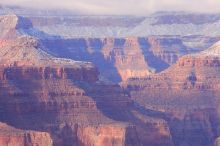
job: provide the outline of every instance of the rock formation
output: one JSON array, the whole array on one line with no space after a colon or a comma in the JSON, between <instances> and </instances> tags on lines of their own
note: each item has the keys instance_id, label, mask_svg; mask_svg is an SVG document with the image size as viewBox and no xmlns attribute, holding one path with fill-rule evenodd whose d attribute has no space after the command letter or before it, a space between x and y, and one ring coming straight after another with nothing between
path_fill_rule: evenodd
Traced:
<instances>
[{"instance_id":1,"label":"rock formation","mask_svg":"<svg viewBox=\"0 0 220 146\"><path fill-rule=\"evenodd\" d=\"M52 146L52 140L49 134L44 132L40 132L23 130L18 129L11 127L6 124L0 123L0 145L3 146L39 146Z\"/></svg>"},{"instance_id":2,"label":"rock formation","mask_svg":"<svg viewBox=\"0 0 220 146\"><path fill-rule=\"evenodd\" d=\"M29 19L22 17L16 16L15 14L11 14L11 15L0 16L0 38L15 38L20 34L22 33L17 30L25 30L33 27L31 21Z\"/></svg>"},{"instance_id":3,"label":"rock formation","mask_svg":"<svg viewBox=\"0 0 220 146\"><path fill-rule=\"evenodd\" d=\"M170 129L173 136L175 146L176 145L203 146L214 145L216 139L219 135L219 114L218 114L220 102L218 98L220 94L219 89L219 60L220 54L219 52L220 48L219 43L217 43L203 52L181 57L175 64L166 70L156 75L148 76L147 78L131 79L126 83L127 88L130 92L132 98L144 107L157 113L160 113L158 117L165 119L169 124ZM153 116L157 116L154 113Z\"/></svg>"},{"instance_id":4,"label":"rock formation","mask_svg":"<svg viewBox=\"0 0 220 146\"><path fill-rule=\"evenodd\" d=\"M0 124L0 141L2 145L13 144L17 141L19 145L32 145L77 146L140 146L144 145L157 146L205 146L218 145L220 135L219 94L220 84L219 80L220 54L219 43L204 51L197 54L198 50L185 46L191 37L168 37L160 36L113 38L109 37L101 38L61 38L40 32L34 28L28 19L14 15L0 17L0 28L1 34L0 47L0 122L10 125ZM29 34L41 33L49 37L37 39ZM109 84L106 79L115 82L123 81L120 86L116 84ZM88 62L81 61L92 61L96 66ZM203 41L214 41L209 38ZM191 51L196 54L188 55ZM98 71L97 66L100 70L100 76ZM64 58L72 58L73 60ZM57 56L62 58L53 57Z\"/></svg>"},{"instance_id":5,"label":"rock formation","mask_svg":"<svg viewBox=\"0 0 220 146\"><path fill-rule=\"evenodd\" d=\"M179 57L183 56L183 55L200 51L217 41L218 37L194 36L166 36L126 37L115 38L106 36L98 38L94 37L89 38L87 37L80 38L62 37L59 35L53 35L47 31L49 28L54 31L62 29L64 21L65 23L73 25L77 25L76 22L81 26L89 27L94 25L100 23L100 27L105 27L115 25L125 27L125 20L121 18L108 18L113 20L113 22L108 22L107 17L104 21L100 21L99 18L91 18L87 17L80 19L81 18L76 18L46 17L22 17L14 15L9 15L0 17L3 23L2 24L2 38L12 38L23 34L27 34L38 38L45 47L44 50L58 57L67 58L82 61L89 61L94 63L100 70L101 79L113 82L118 82L127 80L128 78L141 77L145 77L150 74L156 72L161 72L177 61ZM127 18L129 22L133 20L131 25L134 26L144 18ZM52 29L52 25L56 27L54 30ZM82 23L83 20L88 23ZM70 30L65 33L68 34Z\"/></svg>"},{"instance_id":6,"label":"rock formation","mask_svg":"<svg viewBox=\"0 0 220 146\"><path fill-rule=\"evenodd\" d=\"M153 118L147 115L140 110L135 108L133 102L128 95L119 85L111 84L109 85L98 79L99 74L96 67L92 63L76 61L68 59L56 58L44 51L44 46L36 39L32 37L18 35L17 37L7 38L5 37L1 39L0 64L0 121L19 129L47 132L51 137L54 146L87 146L91 145L100 146L119 146L123 145L130 146L148 145L156 146L160 145L167 146L173 146L172 136L167 122L162 119ZM29 140L33 138L40 142L45 141L43 136L31 136ZM41 146L45 146L41 143L36 143ZM21 146L26 144L20 143Z\"/></svg>"},{"instance_id":7,"label":"rock formation","mask_svg":"<svg viewBox=\"0 0 220 146\"><path fill-rule=\"evenodd\" d=\"M45 40L41 40L44 45L46 50L51 53L55 55L60 57L71 58L77 60L91 61L99 68L101 76L111 81L115 82L124 81L129 78L138 77L145 77L152 73L159 72L167 68L172 64L181 56L188 53L186 47L180 39L176 38L163 38L153 37L145 38L129 37L127 38L103 38L97 39L93 38L71 39L64 40L60 39Z\"/></svg>"}]
</instances>

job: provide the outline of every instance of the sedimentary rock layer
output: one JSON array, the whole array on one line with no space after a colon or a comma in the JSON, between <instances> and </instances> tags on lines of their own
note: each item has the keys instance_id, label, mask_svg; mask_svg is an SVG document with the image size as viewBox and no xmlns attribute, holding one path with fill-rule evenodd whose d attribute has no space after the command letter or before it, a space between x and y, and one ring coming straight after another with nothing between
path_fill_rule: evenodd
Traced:
<instances>
[{"instance_id":1,"label":"sedimentary rock layer","mask_svg":"<svg viewBox=\"0 0 220 146\"><path fill-rule=\"evenodd\" d=\"M17 36L19 37L7 39L5 38L1 40L0 62L0 121L4 122L17 128L38 131L42 131L50 134L54 146L87 146L91 145L100 146L119 146L124 145L128 146L139 145L150 145L155 146L160 145L169 146L173 145L172 137L166 121L159 119L149 117L134 107L134 104L127 93L118 85L112 84L107 84L102 81L98 80L99 74L96 67L92 63L86 62L81 62L68 59L56 58L46 52L44 47L36 38L25 36ZM39 137L39 141L44 140L43 137ZM127 41L128 46L133 42ZM21 143L21 146L26 144Z\"/></svg>"},{"instance_id":2,"label":"sedimentary rock layer","mask_svg":"<svg viewBox=\"0 0 220 146\"><path fill-rule=\"evenodd\" d=\"M163 118L168 122L171 132L173 135L174 145L204 146L213 145L219 140L215 140L219 135L219 103L220 105L219 97L220 93L219 76L220 67L219 69L219 42L210 48L200 53L185 56L180 58L176 63L166 70L156 75L149 76L143 79L132 79L126 83L127 89L130 93L132 98L140 104L137 108L143 109L145 108L152 111L152 116Z\"/></svg>"},{"instance_id":3,"label":"sedimentary rock layer","mask_svg":"<svg viewBox=\"0 0 220 146\"><path fill-rule=\"evenodd\" d=\"M51 138L50 134L49 134L45 132L40 132L24 130L17 129L13 127L8 126L7 124L1 123L0 124L0 145L3 146L7 146L11 145L12 146L52 146L53 144L53 142Z\"/></svg>"}]
</instances>

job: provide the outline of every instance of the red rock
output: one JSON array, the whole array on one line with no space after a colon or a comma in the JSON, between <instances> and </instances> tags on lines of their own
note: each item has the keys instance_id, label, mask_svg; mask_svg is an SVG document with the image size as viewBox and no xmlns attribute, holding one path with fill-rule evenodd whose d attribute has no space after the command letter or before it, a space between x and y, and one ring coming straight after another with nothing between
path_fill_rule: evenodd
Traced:
<instances>
[{"instance_id":1,"label":"red rock","mask_svg":"<svg viewBox=\"0 0 220 146\"><path fill-rule=\"evenodd\" d=\"M185 54L187 54L187 50L180 39L176 38L154 37L145 38L131 37L126 38L81 38L62 40L63 39L47 40L43 40L42 42L46 47L47 50L59 56L71 58L78 60L88 60L94 63L99 68L101 76L111 81L118 82L127 80L128 78L137 77L145 77L150 74L155 72L159 72L165 69L170 65L176 62L179 57ZM69 47L69 50L65 49Z\"/></svg>"},{"instance_id":2,"label":"red rock","mask_svg":"<svg viewBox=\"0 0 220 146\"><path fill-rule=\"evenodd\" d=\"M69 146L92 145L106 146L121 145L144 145L148 144L154 146L160 145L169 146L173 145L169 129L166 122L159 119L151 118L136 110L133 106L133 102L120 86L116 85L108 85L98 80L98 73L97 69L92 63L75 61L67 59L56 58L44 51L43 46L34 38L24 36L13 39L4 39L2 45L0 55L1 60L0 65L0 120L19 128L24 129L32 129L49 133L53 141L53 146ZM30 134L27 137L39 141L43 137ZM132 41L128 40L126 44L130 50L130 45L137 44ZM16 138L10 143L14 144L14 141L20 141ZM22 140L20 146L25 145Z\"/></svg>"},{"instance_id":3,"label":"red rock","mask_svg":"<svg viewBox=\"0 0 220 146\"><path fill-rule=\"evenodd\" d=\"M125 83L127 90L130 90L131 97L139 104L159 114L158 117L163 118L164 116L169 125L172 136L175 145L188 145L193 146L210 145L214 145L216 136L218 136L218 132L215 130L219 125L220 118L219 113L219 104L220 86L219 84L220 80L219 72L220 70L218 53L220 46L217 44L200 53L181 57L176 63L166 70L158 74L149 76L146 78L135 78Z\"/></svg>"},{"instance_id":4,"label":"red rock","mask_svg":"<svg viewBox=\"0 0 220 146\"><path fill-rule=\"evenodd\" d=\"M44 132L40 132L32 131L22 130L14 128L2 123L0 123L0 145L3 146L9 145L16 146L52 146L53 144L52 140L49 133Z\"/></svg>"}]
</instances>

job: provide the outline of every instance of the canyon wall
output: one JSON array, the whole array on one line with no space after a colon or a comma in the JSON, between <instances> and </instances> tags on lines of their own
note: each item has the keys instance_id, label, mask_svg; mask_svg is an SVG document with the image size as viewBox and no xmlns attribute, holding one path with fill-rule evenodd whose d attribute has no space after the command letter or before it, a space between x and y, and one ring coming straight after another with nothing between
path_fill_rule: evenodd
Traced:
<instances>
[{"instance_id":1,"label":"canyon wall","mask_svg":"<svg viewBox=\"0 0 220 146\"><path fill-rule=\"evenodd\" d=\"M218 38L211 37L193 36L184 37L178 36L151 36L147 37L136 37L114 38L87 38L49 39L41 39L42 44L45 46L45 50L50 53L58 57L69 58L76 60L83 61L88 61L92 62L99 68L102 79L107 81L116 82L124 81L130 78L141 77L145 77L153 73L158 73L166 69L176 62L181 56L192 53L196 53L205 49L218 40ZM202 43L198 43L199 40Z\"/></svg>"},{"instance_id":2,"label":"canyon wall","mask_svg":"<svg viewBox=\"0 0 220 146\"><path fill-rule=\"evenodd\" d=\"M187 49L184 45L180 39L174 38L169 38L171 39L153 37L145 38L135 38L121 38L119 39L111 38L95 39L91 38L87 39L81 38L83 39L51 40L42 40L42 43L45 47L46 51L56 56L70 58L77 60L91 61L99 68L101 75L108 80L116 82L123 81L129 78L136 77L145 77L150 74L155 72L159 72L165 69L170 65L176 62L179 57L187 53Z\"/></svg>"},{"instance_id":3,"label":"canyon wall","mask_svg":"<svg viewBox=\"0 0 220 146\"><path fill-rule=\"evenodd\" d=\"M18 137L10 137L21 143L18 145L37 145L44 146L43 141L49 145L53 143L54 146L85 146L89 145L100 146L119 146L123 145L130 146L136 145L138 146L149 144L153 146L163 145L166 146L173 146L172 136L169 129L167 122L162 119L153 118L146 115L139 110L134 108L134 104L127 93L118 84L109 84L98 79L99 73L96 66L89 62L76 61L69 59L57 58L48 53L42 44L36 38L28 36L20 36L8 38L4 36L0 41L1 46L0 57L0 121L19 129L23 132L32 131L42 131L44 135L35 135L31 133L26 135L21 133ZM133 60L120 58L117 61L119 65L124 63L128 66L129 62L135 61L134 56ZM141 69L142 65L146 65L143 57L136 62L142 61L137 68ZM127 40L126 45L129 54L130 47L134 42ZM110 53L122 55L124 53L120 51L112 52L110 48ZM18 17L9 17L18 24ZM108 47L106 46L106 54L103 58L108 57ZM122 66L117 67L123 71L126 70ZM13 24L12 29L18 31L16 27ZM120 40L118 45L126 43ZM14 140L11 139L10 143L14 145ZM140 49L137 49L137 54L141 53ZM14 132L11 128L8 132ZM35 140L40 143L35 144ZM142 70L148 74L145 69ZM81 57L85 56L81 54ZM45 132L46 138L44 137Z\"/></svg>"},{"instance_id":4,"label":"canyon wall","mask_svg":"<svg viewBox=\"0 0 220 146\"><path fill-rule=\"evenodd\" d=\"M51 146L53 145L52 140L49 134L45 132L41 132L31 131L16 129L7 125L7 124L0 123L0 145L3 146L39 146Z\"/></svg>"},{"instance_id":5,"label":"canyon wall","mask_svg":"<svg viewBox=\"0 0 220 146\"><path fill-rule=\"evenodd\" d=\"M21 145L37 145L44 146L44 144L58 146L140 146L146 145L155 146L207 146L218 145L220 120L219 109L219 91L220 87L219 74L219 63L218 50L211 50L213 56L207 56L207 53L197 54L180 57L191 52L195 53L201 50L186 45L186 41L189 45L192 38L172 36L167 36L112 38L72 38L67 39L56 36L50 36L51 38L36 38L28 36L20 36L26 34L20 30L28 30L38 34L39 32L19 17L13 15L12 17L2 17L8 23L3 23L5 32L0 41L0 121L16 128L12 128L3 125L0 129L10 134L2 139L0 130L0 141L4 144L14 144L15 140ZM196 36L194 41L199 38L205 41L207 45L216 39ZM116 84L110 84L105 80L115 82L123 81L120 86ZM81 61L92 61L96 66L91 63ZM14 132L19 134L13 136ZM97 66L100 70L100 77ZM70 58L77 60L65 59Z\"/></svg>"},{"instance_id":6,"label":"canyon wall","mask_svg":"<svg viewBox=\"0 0 220 146\"><path fill-rule=\"evenodd\" d=\"M147 109L153 112L151 115L165 119L168 123L171 132L173 136L174 145L205 146L218 144L220 116L219 115L219 97L220 93L219 91L220 87L219 82L219 53L218 55L219 48L218 44L202 52L192 55L187 55L180 58L176 63L166 70L158 74L149 76L146 78L134 78L129 80L123 84L130 94L133 100L139 103L138 109Z\"/></svg>"},{"instance_id":7,"label":"canyon wall","mask_svg":"<svg viewBox=\"0 0 220 146\"><path fill-rule=\"evenodd\" d=\"M133 103L121 88L117 85L108 85L101 83L89 82L86 80L55 78L35 78L33 72L32 72L24 78L6 78L0 81L0 98L1 116L0 120L20 129L25 129L48 132L51 136L53 141L53 145L57 146L64 145L68 146L91 145L103 146L140 145L151 144L152 146L156 146L161 144L167 146L173 145L171 133L166 122L161 119L151 118L133 107Z\"/></svg>"}]
</instances>

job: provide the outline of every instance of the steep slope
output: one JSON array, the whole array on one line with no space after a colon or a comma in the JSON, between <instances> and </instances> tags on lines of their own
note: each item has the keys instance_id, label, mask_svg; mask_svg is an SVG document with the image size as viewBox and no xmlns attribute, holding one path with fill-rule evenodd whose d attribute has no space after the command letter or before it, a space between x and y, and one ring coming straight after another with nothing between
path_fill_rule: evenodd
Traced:
<instances>
[{"instance_id":1,"label":"steep slope","mask_svg":"<svg viewBox=\"0 0 220 146\"><path fill-rule=\"evenodd\" d=\"M174 143L176 145L203 146L214 145L216 137L219 137L219 132L218 128L220 125L219 105L220 105L219 97L220 93L219 74L220 69L219 62L220 56L219 52L220 48L219 42L206 50L192 55L187 55L180 58L176 63L166 70L156 75L149 76L143 79L131 79L125 84L130 92L132 98L144 107L157 113L158 112L162 115L166 115L166 120L169 124L169 126L173 135Z\"/></svg>"},{"instance_id":2,"label":"steep slope","mask_svg":"<svg viewBox=\"0 0 220 146\"><path fill-rule=\"evenodd\" d=\"M14 78L19 77L24 77L31 72L35 72L35 78L48 78L52 77L63 78L71 78L71 76L80 80L88 80L93 81L97 80L97 69L90 63L73 61L68 59L55 58L45 52L41 49L39 49L39 45L38 41L33 38L24 36L25 37L19 37L13 40L0 40L1 44L0 60L0 64L1 68L4 68L1 78L14 77Z\"/></svg>"},{"instance_id":3,"label":"steep slope","mask_svg":"<svg viewBox=\"0 0 220 146\"><path fill-rule=\"evenodd\" d=\"M1 77L3 78L10 74L12 74L8 76L14 76L14 77L18 76L22 77L32 71L36 71L35 77L45 77L49 78L53 76L60 78L67 78L73 76L79 79L86 80L85 78L92 81L97 80L97 69L91 63L85 62L75 61L67 59L56 58L43 51L43 47L38 40L32 37L24 35L19 32L32 27L32 23L22 17L19 17L15 15L8 15L0 17L0 28L3 32L0 41L0 48L1 46L0 55L0 64L1 68L4 68L3 73ZM13 73L19 70L20 74L14 75ZM82 72L91 72L91 74L84 73ZM96 75L93 77L94 73Z\"/></svg>"},{"instance_id":4,"label":"steep slope","mask_svg":"<svg viewBox=\"0 0 220 146\"><path fill-rule=\"evenodd\" d=\"M205 50L202 52L197 55L200 56L198 55L202 56L201 55L208 57L218 57L219 59L220 55L220 42L215 43L212 47L208 48L210 49Z\"/></svg>"},{"instance_id":5,"label":"steep slope","mask_svg":"<svg viewBox=\"0 0 220 146\"><path fill-rule=\"evenodd\" d=\"M14 38L16 37L21 33L17 30L22 29L28 29L32 27L32 23L28 19L23 17L19 17L14 14L10 14L12 15L8 15L0 16L0 38Z\"/></svg>"}]
</instances>

